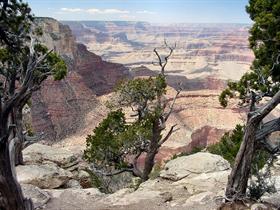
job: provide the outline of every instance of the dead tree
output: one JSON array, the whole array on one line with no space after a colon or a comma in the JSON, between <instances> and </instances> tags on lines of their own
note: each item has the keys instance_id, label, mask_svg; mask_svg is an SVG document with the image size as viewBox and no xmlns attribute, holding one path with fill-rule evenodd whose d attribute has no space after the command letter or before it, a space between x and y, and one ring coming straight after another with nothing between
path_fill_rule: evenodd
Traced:
<instances>
[{"instance_id":1,"label":"dead tree","mask_svg":"<svg viewBox=\"0 0 280 210\"><path fill-rule=\"evenodd\" d=\"M30 98L33 92L39 89L41 84L49 75L53 75L56 79L60 79L64 77L66 73L66 64L51 50L49 51L36 40L36 35L31 29L33 18L30 14L30 9L27 4L14 0L0 1L0 51L1 55L0 60L0 210L29 210L34 208L31 199L25 199L22 193L21 187L17 181L15 170L15 164L22 163L22 157L21 152L23 147L24 139L22 120L22 108ZM15 19L22 21L14 21Z\"/></svg>"},{"instance_id":2,"label":"dead tree","mask_svg":"<svg viewBox=\"0 0 280 210\"><path fill-rule=\"evenodd\" d=\"M165 136L162 136L163 132L166 128L166 123L173 111L175 102L181 90L179 88L170 105L164 97L166 86L166 80L165 69L170 57L172 54L176 46L172 47L168 45L166 41L165 42L164 50L168 49L168 53L165 57L160 55L158 48L153 49L158 59L157 65L161 66L159 75L155 78L144 79L138 78L128 81L128 83L124 83L120 91L121 92L116 106L127 107L131 107L134 114L130 115L135 119L135 122L142 122L146 120L151 120L151 126L148 130L152 133L150 137L143 137L145 136L134 134L138 138L130 148L122 148L122 152L119 155L123 161L128 155L133 156L133 160L128 165L128 167L107 173L103 172L93 165L93 171L107 176L111 176L126 172L131 172L136 176L141 178L142 181L147 181L155 163L155 158L160 148L176 130L176 125L172 125L166 133ZM141 170L137 164L140 156L145 156L144 161L143 170ZM162 86L159 87L160 90L156 93L154 85L156 80L160 83L162 82ZM141 82L141 88L134 89L137 82ZM153 86L148 91L144 88L148 86ZM150 97L149 92L155 92L155 95L151 96ZM156 117L151 117L149 116L157 113ZM130 86L130 81L132 85Z\"/></svg>"},{"instance_id":3,"label":"dead tree","mask_svg":"<svg viewBox=\"0 0 280 210\"><path fill-rule=\"evenodd\" d=\"M247 121L245 126L245 130L242 142L240 148L236 157L235 162L228 180L226 191L226 197L229 201L243 199L246 195L246 191L248 183L251 173L252 162L256 149L256 145L262 145L263 149L267 150L269 153L274 154L279 152L279 147L272 147L268 141L267 142L267 137L272 133L276 131L280 131L280 117L277 118L264 123L263 120L280 102L280 90L275 94L271 93L270 91L257 93L251 90L250 104L250 108L247 117ZM255 103L259 102L264 96L273 98L265 104L261 106L257 107ZM259 71L259 82L265 84L266 80ZM279 55L271 70L277 65L279 64Z\"/></svg>"}]
</instances>

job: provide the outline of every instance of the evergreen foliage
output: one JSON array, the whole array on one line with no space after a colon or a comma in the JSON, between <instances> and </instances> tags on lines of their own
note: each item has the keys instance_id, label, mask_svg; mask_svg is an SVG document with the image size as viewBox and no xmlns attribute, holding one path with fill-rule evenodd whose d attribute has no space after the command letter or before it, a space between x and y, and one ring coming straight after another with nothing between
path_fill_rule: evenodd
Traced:
<instances>
[{"instance_id":1,"label":"evergreen foliage","mask_svg":"<svg viewBox=\"0 0 280 210\"><path fill-rule=\"evenodd\" d=\"M244 130L244 126L238 125L237 124L235 128L231 133L229 132L225 133L219 142L215 144L208 146L207 150L211 153L215 154L220 155L225 159L232 165L234 162L236 156L240 147L242 141Z\"/></svg>"},{"instance_id":2,"label":"evergreen foliage","mask_svg":"<svg viewBox=\"0 0 280 210\"><path fill-rule=\"evenodd\" d=\"M127 167L127 162L126 158L128 154L132 155L137 153L137 152L146 150L152 135L152 127L153 121L157 120L161 114L161 109L155 105L155 100L158 96L162 96L165 92L166 85L165 80L161 75L155 78L138 78L121 83L117 88L116 91L118 95L118 101L116 106L120 105L126 107L133 106L137 111L139 118L135 118L135 121L128 123L126 120L125 115L122 109L112 110L107 116L93 131L93 134L88 135L86 140L87 142L87 146L83 156L89 161L99 165L104 165L117 168Z\"/></svg>"},{"instance_id":3,"label":"evergreen foliage","mask_svg":"<svg viewBox=\"0 0 280 210\"><path fill-rule=\"evenodd\" d=\"M97 171L102 171L111 172L117 169L131 172L136 176L144 180L148 178L148 176L152 169L154 164L154 158L161 144L162 137L161 133L164 128L160 127L162 122L166 117L164 111L165 107L162 98L166 92L166 80L164 75L161 74L156 77L142 78L137 78L132 80L124 81L116 87L116 91L117 99L115 103L110 105L111 111L103 121L93 130L93 134L88 135L86 149L83 154L86 160L92 163ZM145 167L150 168L140 172L137 166L137 159L144 153L152 155L149 162L145 162ZM127 122L127 117L119 107L130 107L134 113ZM132 162L131 157L135 157Z\"/></svg>"},{"instance_id":4,"label":"evergreen foliage","mask_svg":"<svg viewBox=\"0 0 280 210\"><path fill-rule=\"evenodd\" d=\"M255 58L251 67L251 71L244 74L242 78L237 82L228 82L228 88L223 91L219 98L221 105L226 106L228 99L238 95L243 104L248 102L248 96L252 90L264 96L273 96L280 88L280 16L280 0L250 0L249 4L246 8L247 12L254 23L250 31L250 35L249 39L250 47L254 52Z\"/></svg>"}]
</instances>

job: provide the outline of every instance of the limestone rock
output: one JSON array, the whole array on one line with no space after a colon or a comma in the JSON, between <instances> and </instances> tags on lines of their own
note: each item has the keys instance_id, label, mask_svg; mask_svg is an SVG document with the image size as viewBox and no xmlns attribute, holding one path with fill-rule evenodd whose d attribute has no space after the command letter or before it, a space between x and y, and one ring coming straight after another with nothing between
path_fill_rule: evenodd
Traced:
<instances>
[{"instance_id":1,"label":"limestone rock","mask_svg":"<svg viewBox=\"0 0 280 210\"><path fill-rule=\"evenodd\" d=\"M45 160L50 161L51 161L64 168L66 168L74 164L76 164L77 157L75 156L70 152L62 148L58 148L45 145L37 143L35 143L23 150L23 154L24 162L28 164L33 164L40 163Z\"/></svg>"},{"instance_id":2,"label":"limestone rock","mask_svg":"<svg viewBox=\"0 0 280 210\"><path fill-rule=\"evenodd\" d=\"M86 189L71 189L49 190L45 190L50 194L51 198L50 202L48 202L45 209L50 210L59 210L57 209L64 210L76 209L83 210L95 209L97 210L96 205L96 201L97 201L105 196L98 189L94 188L90 188Z\"/></svg>"},{"instance_id":3,"label":"limestone rock","mask_svg":"<svg viewBox=\"0 0 280 210\"><path fill-rule=\"evenodd\" d=\"M40 165L21 165L16 167L16 169L18 180L21 183L27 184L31 184L41 188L52 189L57 188L61 186L72 177L72 173L61 168L54 164L44 164Z\"/></svg>"},{"instance_id":4,"label":"limestone rock","mask_svg":"<svg viewBox=\"0 0 280 210\"><path fill-rule=\"evenodd\" d=\"M72 179L68 180L63 186L63 188L70 188L81 189L82 187L79 182L79 181Z\"/></svg>"},{"instance_id":5,"label":"limestone rock","mask_svg":"<svg viewBox=\"0 0 280 210\"><path fill-rule=\"evenodd\" d=\"M279 208L280 208L280 201L279 196L280 198L280 192L277 192L273 194L266 194L261 197L261 201L264 202L266 202L274 205Z\"/></svg>"},{"instance_id":6,"label":"limestone rock","mask_svg":"<svg viewBox=\"0 0 280 210\"><path fill-rule=\"evenodd\" d=\"M167 179L173 180L175 181L180 180L186 177L203 173L207 173L227 170L228 169L230 168L230 164L220 156L208 153L199 152L192 155L187 156L183 156L170 161L165 165L164 170L161 171L160 176Z\"/></svg>"},{"instance_id":7,"label":"limestone rock","mask_svg":"<svg viewBox=\"0 0 280 210\"><path fill-rule=\"evenodd\" d=\"M211 192L203 192L192 196L188 198L185 204L185 206L194 206L196 204L204 204L208 202L214 198L215 194Z\"/></svg>"},{"instance_id":8,"label":"limestone rock","mask_svg":"<svg viewBox=\"0 0 280 210\"><path fill-rule=\"evenodd\" d=\"M256 203L251 206L251 210L268 210L268 207L265 205L260 203Z\"/></svg>"},{"instance_id":9,"label":"limestone rock","mask_svg":"<svg viewBox=\"0 0 280 210\"><path fill-rule=\"evenodd\" d=\"M192 178L187 177L171 184L173 186L183 186L187 190L189 194L193 195L202 192L214 192L223 196L224 192L228 179L228 175L230 174L230 170L225 170L227 171L221 171L209 173L203 173L199 175Z\"/></svg>"},{"instance_id":10,"label":"limestone rock","mask_svg":"<svg viewBox=\"0 0 280 210\"><path fill-rule=\"evenodd\" d=\"M39 188L35 186L28 184L22 184L21 186L24 196L24 197L28 198L32 198L32 201L35 209L43 207L50 199L50 195Z\"/></svg>"}]
</instances>

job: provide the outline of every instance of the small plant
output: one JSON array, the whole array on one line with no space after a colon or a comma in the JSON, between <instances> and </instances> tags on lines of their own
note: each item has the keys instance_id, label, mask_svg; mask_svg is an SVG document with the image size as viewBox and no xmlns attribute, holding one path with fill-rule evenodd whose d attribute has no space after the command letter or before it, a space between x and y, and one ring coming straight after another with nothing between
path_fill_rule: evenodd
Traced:
<instances>
[{"instance_id":1,"label":"small plant","mask_svg":"<svg viewBox=\"0 0 280 210\"><path fill-rule=\"evenodd\" d=\"M256 171L253 173L255 174L250 180L248 188L248 196L253 199L257 200L262 197L265 193L275 193L276 191L275 184L273 180L271 178L271 167L273 163L273 157L268 160L266 165L264 166L262 170L257 170L258 169L258 165L255 165L254 169L256 169ZM257 154L256 157L258 156Z\"/></svg>"},{"instance_id":2,"label":"small plant","mask_svg":"<svg viewBox=\"0 0 280 210\"><path fill-rule=\"evenodd\" d=\"M235 128L231 133L229 132L225 133L219 142L215 144L208 146L207 150L211 153L216 154L221 156L228 161L229 161L230 164L233 165L235 158L237 154L242 141L244 130L243 132L244 128L243 126L238 124Z\"/></svg>"},{"instance_id":3,"label":"small plant","mask_svg":"<svg viewBox=\"0 0 280 210\"><path fill-rule=\"evenodd\" d=\"M266 192L270 193L275 191L274 183L271 180L270 168L272 164L273 159L270 154L266 151L261 149L257 149L254 155L251 167L250 175L251 173L250 183L248 187L248 196L253 199L257 200ZM220 142L210 146L206 149L211 153L216 154L221 156L227 160L228 160L232 167L236 156L238 152L243 139L244 130L244 126L238 125L234 129L230 134L229 132L225 133Z\"/></svg>"},{"instance_id":4,"label":"small plant","mask_svg":"<svg viewBox=\"0 0 280 210\"><path fill-rule=\"evenodd\" d=\"M149 177L149 175L153 169L155 162L155 158L160 148L176 130L176 125L172 126L167 130L166 124L172 112L176 100L181 90L177 89L176 94L171 102L165 99L167 84L165 72L165 67L169 58L176 46L170 47L165 41L165 48L170 52L165 56L160 56L156 47L154 51L158 59L158 64L161 68L161 72L156 77L142 78L137 78L119 83L115 90L116 101L111 101L107 104L112 110L105 119L94 129L93 134L87 136L86 142L87 144L84 153L85 159L93 165L92 169L97 170L107 176L114 176L125 172L129 172L135 176L140 177L142 181L146 181ZM138 167L138 159L145 154L143 168ZM129 117L122 110L123 107L130 108L132 112ZM163 130L168 131L163 135Z\"/></svg>"}]
</instances>

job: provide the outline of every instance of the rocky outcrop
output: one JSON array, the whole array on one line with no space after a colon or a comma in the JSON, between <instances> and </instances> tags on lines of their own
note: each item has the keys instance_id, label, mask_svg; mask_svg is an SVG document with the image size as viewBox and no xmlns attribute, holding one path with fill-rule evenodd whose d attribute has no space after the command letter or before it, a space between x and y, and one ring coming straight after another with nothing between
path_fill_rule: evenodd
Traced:
<instances>
[{"instance_id":1,"label":"rocky outcrop","mask_svg":"<svg viewBox=\"0 0 280 210\"><path fill-rule=\"evenodd\" d=\"M61 55L67 64L68 70L68 75L63 81L54 81L50 78L44 82L42 88L33 95L31 112L32 114L32 123L34 130L38 133L42 133L44 138L49 140L56 140L72 134L83 127L85 114L91 111L102 109L102 106L96 98L96 94L102 94L111 90L119 80L126 77L128 72L126 68L119 64L109 63L104 61L98 56L87 51L86 47L80 44L76 44L75 39L69 27L60 23L54 19L48 18L37 18L36 23L44 32L40 39L49 49L53 49Z\"/></svg>"},{"instance_id":2,"label":"rocky outcrop","mask_svg":"<svg viewBox=\"0 0 280 210\"><path fill-rule=\"evenodd\" d=\"M41 163L44 161L48 161L56 163L59 166L63 168L67 168L77 164L77 160L78 158L70 152L61 148L52 147L45 145L37 143L35 143L23 150L23 156L25 164L36 164Z\"/></svg>"},{"instance_id":3,"label":"rocky outcrop","mask_svg":"<svg viewBox=\"0 0 280 210\"><path fill-rule=\"evenodd\" d=\"M180 180L168 179L171 177L159 177L142 183L136 191L131 188L124 188L112 194L106 194L100 193L96 188L82 189L49 189L42 191L42 195L38 196L40 193L37 188L33 188L29 186L25 193L26 195L35 196L36 203L40 203L40 197L45 209L52 210L58 209L65 210L79 208L85 210L93 209L97 210L106 209L129 209L133 210L148 209L160 210L167 209L173 209L177 210L182 209L203 209L203 207L208 206L216 207L217 205L215 198L219 198L218 196L223 194L223 192L229 171L228 163L219 156L206 153L198 153L187 157L190 160L195 159L196 164L198 160L202 167L197 170L194 169L194 165L189 164L187 160L181 168L177 168L180 175L183 166L189 171L193 171L191 176L180 177ZM45 194L49 195L49 201L45 203L46 198ZM178 161L182 163L179 157L172 161ZM176 167L169 166L175 171ZM164 175L165 169L160 173Z\"/></svg>"},{"instance_id":4,"label":"rocky outcrop","mask_svg":"<svg viewBox=\"0 0 280 210\"><path fill-rule=\"evenodd\" d=\"M160 176L148 180L140 185L138 189L132 188L124 188L112 194L107 194L101 193L98 189L94 188L83 189L79 187L73 179L69 179L68 183L70 188L64 189L42 189L30 184L22 184L23 190L26 197L32 198L37 209L60 210L78 209L83 210L140 210L146 209L153 210L195 210L216 209L222 204L224 197L224 192L230 170L229 163L220 156L202 152L191 155L180 157L170 161L165 166L160 172ZM243 204L234 204L238 209L267 209L276 210L278 200L276 195L263 196L263 199L271 204L250 202L245 208ZM49 181L46 175L45 180L40 180L45 183ZM223 209L234 209L223 206ZM38 185L37 182L32 184Z\"/></svg>"},{"instance_id":5,"label":"rocky outcrop","mask_svg":"<svg viewBox=\"0 0 280 210\"><path fill-rule=\"evenodd\" d=\"M16 167L17 176L20 183L25 184L30 184L39 187L43 189L66 188L87 188L91 186L90 175L85 170L88 168L88 164L82 160L82 153L76 154L62 148L54 147L35 143L23 150L23 157L25 165L21 165Z\"/></svg>"},{"instance_id":6,"label":"rocky outcrop","mask_svg":"<svg viewBox=\"0 0 280 210\"><path fill-rule=\"evenodd\" d=\"M35 209L42 209L45 205L50 199L50 195L46 192L39 188L33 185L27 184L21 184L21 186L23 193L25 197L32 198L32 201Z\"/></svg>"},{"instance_id":7,"label":"rocky outcrop","mask_svg":"<svg viewBox=\"0 0 280 210\"><path fill-rule=\"evenodd\" d=\"M230 167L229 163L220 156L208 153L205 153L199 152L192 155L187 156L183 156L170 161L165 165L163 170L162 170L160 175L162 178L169 179L175 181L181 180L182 179L186 177L190 177L197 176L197 174L214 172L218 172L228 170Z\"/></svg>"},{"instance_id":8,"label":"rocky outcrop","mask_svg":"<svg viewBox=\"0 0 280 210\"><path fill-rule=\"evenodd\" d=\"M34 185L43 189L52 189L57 188L63 185L64 184L73 176L72 173L61 168L54 164L50 163L43 163L45 164L37 165L21 165L16 167L16 171L18 179L19 182L25 184L30 184Z\"/></svg>"}]
</instances>

